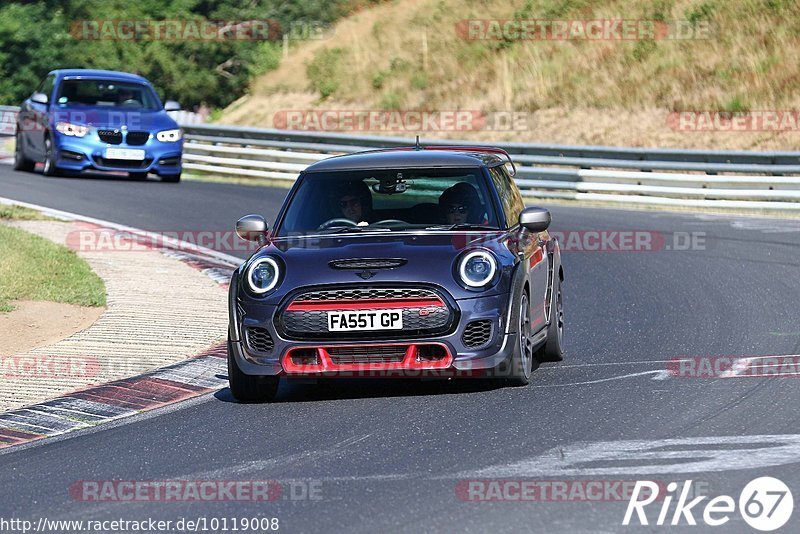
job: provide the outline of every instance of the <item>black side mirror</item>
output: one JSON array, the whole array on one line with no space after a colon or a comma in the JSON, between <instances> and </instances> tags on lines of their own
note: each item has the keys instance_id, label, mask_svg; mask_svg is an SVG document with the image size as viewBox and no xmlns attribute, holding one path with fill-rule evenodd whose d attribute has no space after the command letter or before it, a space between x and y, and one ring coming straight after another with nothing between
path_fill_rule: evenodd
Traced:
<instances>
[{"instance_id":1,"label":"black side mirror","mask_svg":"<svg viewBox=\"0 0 800 534\"><path fill-rule=\"evenodd\" d=\"M244 240L260 242L265 239L268 230L268 226L265 220L262 216L254 214L250 214L239 219L236 224L236 232L239 237Z\"/></svg>"},{"instance_id":2,"label":"black side mirror","mask_svg":"<svg viewBox=\"0 0 800 534\"><path fill-rule=\"evenodd\" d=\"M530 207L522 210L519 216L519 224L523 227L532 232L540 232L546 230L549 226L551 222L551 217L550 213L547 209L538 207Z\"/></svg>"}]
</instances>

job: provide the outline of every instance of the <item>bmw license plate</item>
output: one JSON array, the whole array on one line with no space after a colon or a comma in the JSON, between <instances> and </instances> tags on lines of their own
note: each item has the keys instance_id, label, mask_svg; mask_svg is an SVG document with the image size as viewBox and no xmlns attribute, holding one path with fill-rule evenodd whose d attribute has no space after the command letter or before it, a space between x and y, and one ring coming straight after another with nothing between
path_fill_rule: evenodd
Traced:
<instances>
[{"instance_id":1,"label":"bmw license plate","mask_svg":"<svg viewBox=\"0 0 800 534\"><path fill-rule=\"evenodd\" d=\"M106 159L128 160L137 161L141 161L145 159L145 151L141 149L108 148L106 147L104 157Z\"/></svg>"},{"instance_id":2,"label":"bmw license plate","mask_svg":"<svg viewBox=\"0 0 800 534\"><path fill-rule=\"evenodd\" d=\"M384 310L364 311L332 311L328 312L328 331L357 331L380 330L398 330L403 328L402 321L402 310L396 309L388 309Z\"/></svg>"}]
</instances>

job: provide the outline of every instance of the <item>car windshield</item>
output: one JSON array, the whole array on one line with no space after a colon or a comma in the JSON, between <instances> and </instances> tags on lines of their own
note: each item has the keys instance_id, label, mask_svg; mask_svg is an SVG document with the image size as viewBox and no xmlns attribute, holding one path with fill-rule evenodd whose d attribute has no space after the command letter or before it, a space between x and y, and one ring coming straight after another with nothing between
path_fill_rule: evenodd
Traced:
<instances>
[{"instance_id":1,"label":"car windshield","mask_svg":"<svg viewBox=\"0 0 800 534\"><path fill-rule=\"evenodd\" d=\"M77 79L73 80L64 80L61 84L56 102L61 106L89 106L145 110L152 111L160 109L160 105L153 91L147 85L130 82L123 82L112 80L84 79Z\"/></svg>"},{"instance_id":2,"label":"car windshield","mask_svg":"<svg viewBox=\"0 0 800 534\"><path fill-rule=\"evenodd\" d=\"M499 227L482 168L463 169L406 169L371 171L341 171L325 173L311 173L304 175L296 193L286 211L281 227L277 231L277 236L373 231L472 229L490 229Z\"/></svg>"}]
</instances>

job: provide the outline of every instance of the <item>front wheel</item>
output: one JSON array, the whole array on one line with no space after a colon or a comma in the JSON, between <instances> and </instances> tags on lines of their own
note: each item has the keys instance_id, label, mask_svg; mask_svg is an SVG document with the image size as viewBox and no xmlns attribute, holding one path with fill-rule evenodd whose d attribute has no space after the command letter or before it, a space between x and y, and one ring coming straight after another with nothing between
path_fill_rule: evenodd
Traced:
<instances>
[{"instance_id":1,"label":"front wheel","mask_svg":"<svg viewBox=\"0 0 800 534\"><path fill-rule=\"evenodd\" d=\"M563 360L563 341L564 319L562 290L561 288L562 284L560 275L556 273L554 281L553 296L550 303L550 318L545 345L540 350L536 358L543 362L555 362Z\"/></svg>"},{"instance_id":2,"label":"front wheel","mask_svg":"<svg viewBox=\"0 0 800 534\"><path fill-rule=\"evenodd\" d=\"M229 385L232 395L238 400L242 402L261 402L272 401L276 396L279 384L279 376L266 376L248 375L242 372L235 360L232 348L232 343L229 338L227 346L227 361Z\"/></svg>"},{"instance_id":3,"label":"front wheel","mask_svg":"<svg viewBox=\"0 0 800 534\"><path fill-rule=\"evenodd\" d=\"M56 164L56 155L51 138L46 136L44 140L45 146L45 158L43 170L43 175L53 177L60 176L62 173Z\"/></svg>"},{"instance_id":4,"label":"front wheel","mask_svg":"<svg viewBox=\"0 0 800 534\"><path fill-rule=\"evenodd\" d=\"M161 177L162 181L168 183L176 183L180 182L181 178L181 173L176 173L178 174L164 175Z\"/></svg>"},{"instance_id":5,"label":"front wheel","mask_svg":"<svg viewBox=\"0 0 800 534\"><path fill-rule=\"evenodd\" d=\"M523 292L520 297L519 301L518 324L518 340L510 364L509 374L507 380L508 384L512 386L526 386L530 381L533 368L533 353L531 341L530 314L529 298L527 293Z\"/></svg>"},{"instance_id":6,"label":"front wheel","mask_svg":"<svg viewBox=\"0 0 800 534\"><path fill-rule=\"evenodd\" d=\"M35 161L28 159L24 154L24 150L22 146L22 136L17 132L15 142L14 162L13 166L14 170L30 172L34 170L35 166Z\"/></svg>"}]
</instances>

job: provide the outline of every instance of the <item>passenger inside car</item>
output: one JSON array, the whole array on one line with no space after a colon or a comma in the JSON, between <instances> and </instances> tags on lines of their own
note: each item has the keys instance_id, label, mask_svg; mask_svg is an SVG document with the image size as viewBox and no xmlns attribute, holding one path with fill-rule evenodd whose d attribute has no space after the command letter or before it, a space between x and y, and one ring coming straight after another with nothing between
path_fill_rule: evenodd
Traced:
<instances>
[{"instance_id":1,"label":"passenger inside car","mask_svg":"<svg viewBox=\"0 0 800 534\"><path fill-rule=\"evenodd\" d=\"M439 198L439 208L444 220L449 224L462 224L466 223L479 224L486 224L483 207L480 201L479 195L473 186L465 182L459 182L444 191Z\"/></svg>"}]
</instances>

